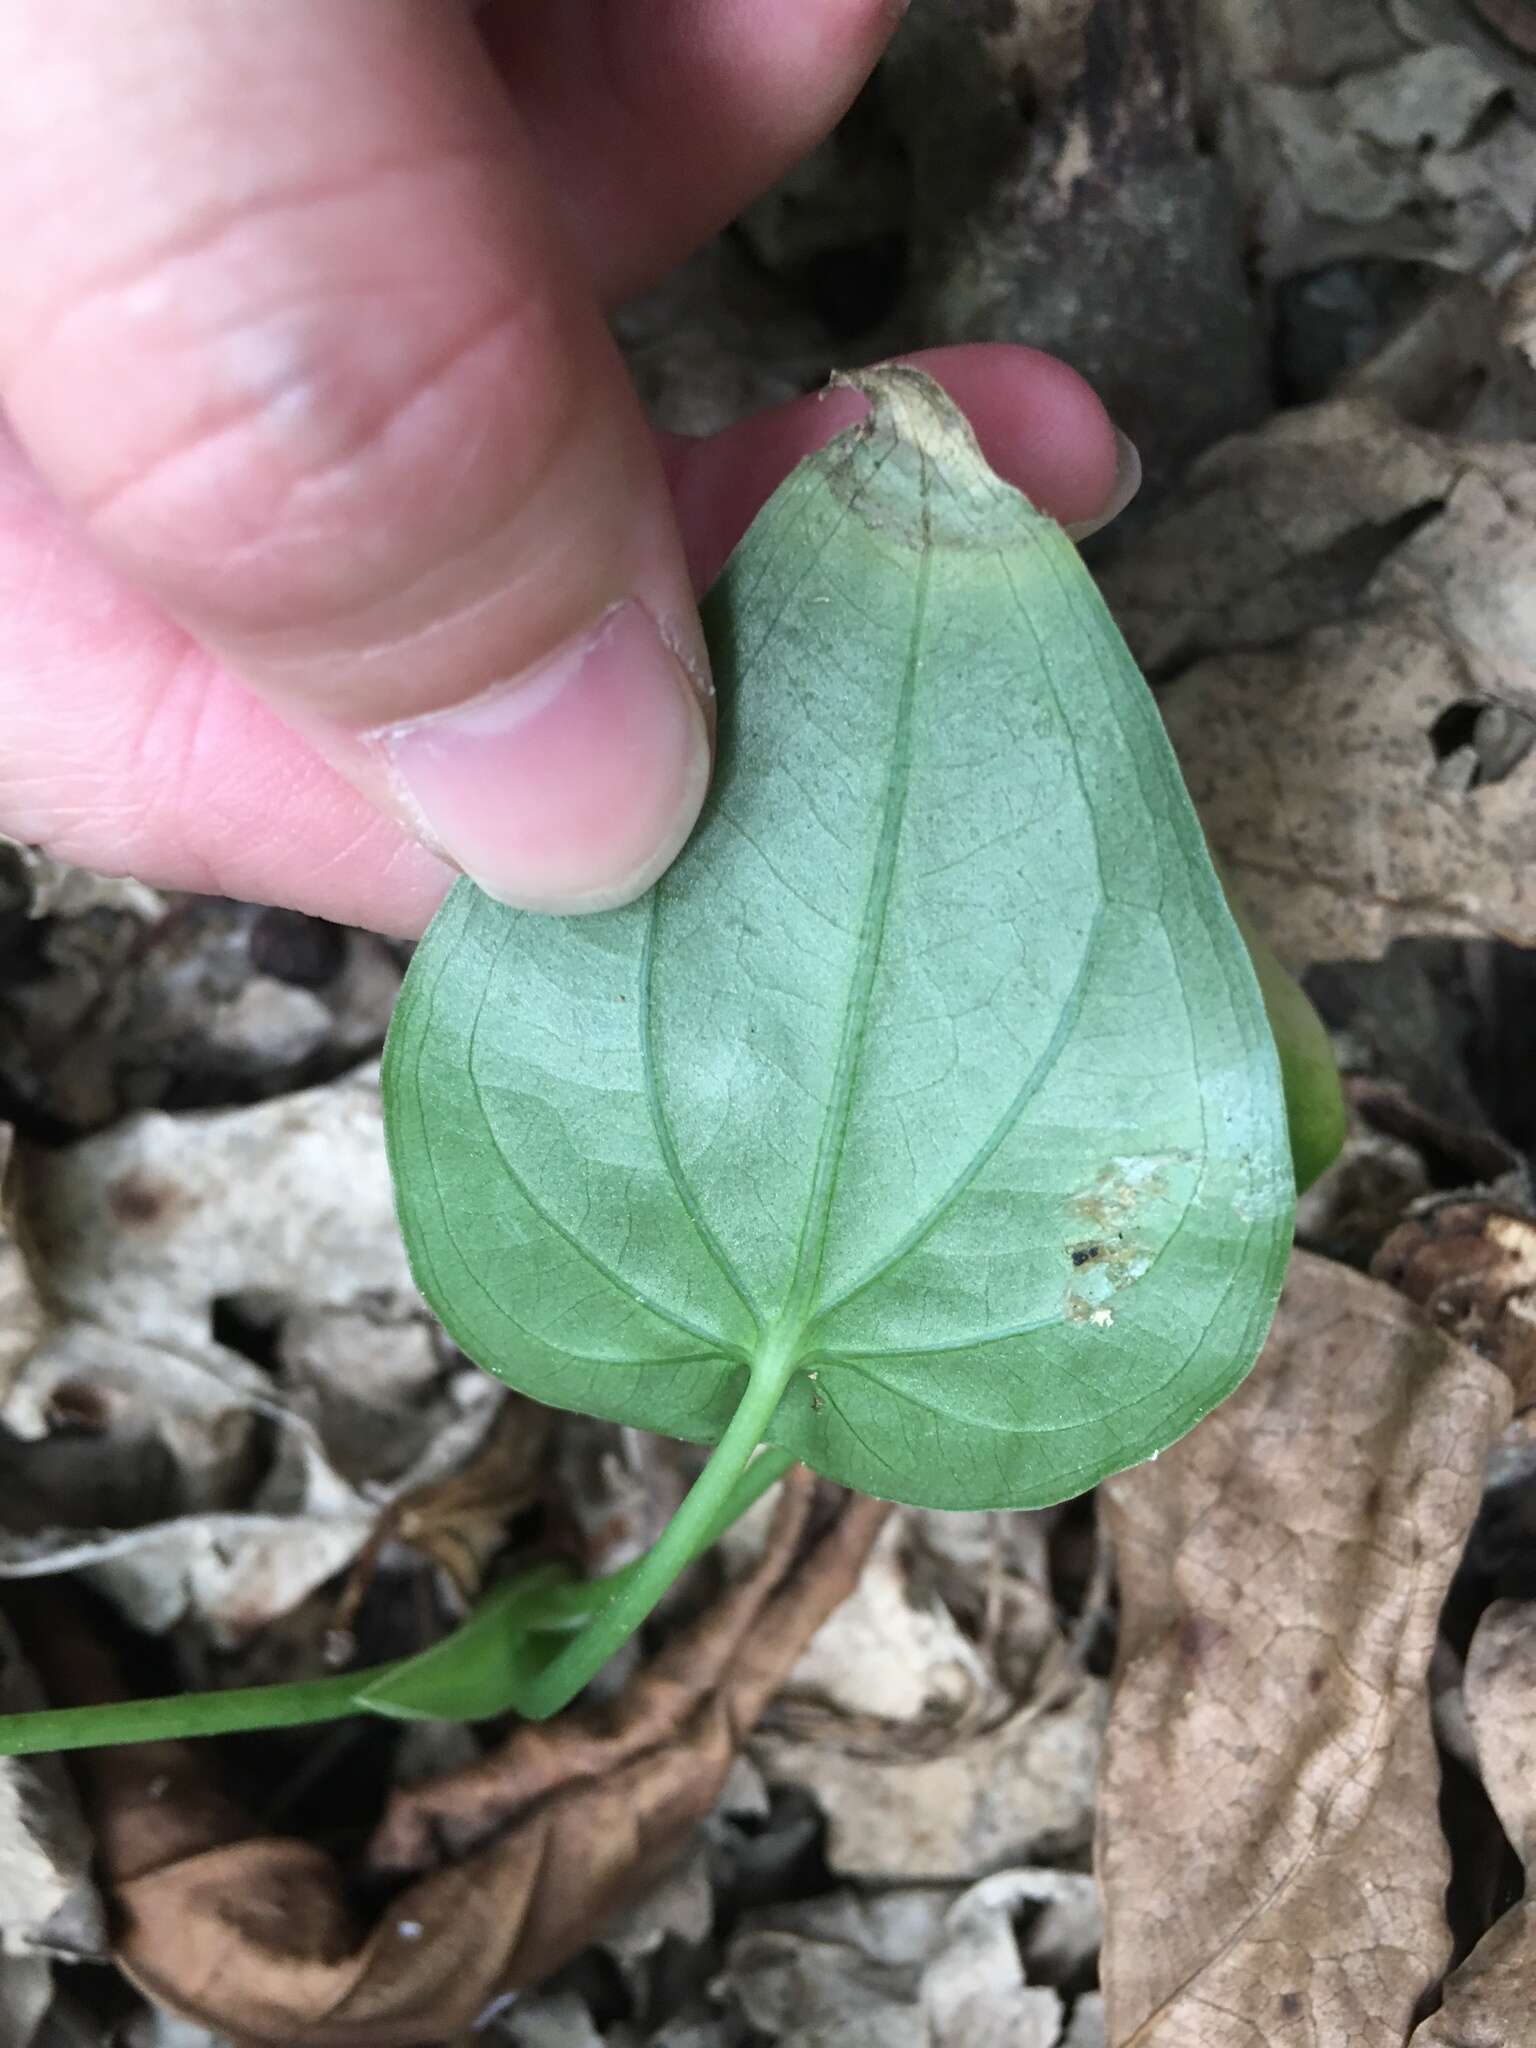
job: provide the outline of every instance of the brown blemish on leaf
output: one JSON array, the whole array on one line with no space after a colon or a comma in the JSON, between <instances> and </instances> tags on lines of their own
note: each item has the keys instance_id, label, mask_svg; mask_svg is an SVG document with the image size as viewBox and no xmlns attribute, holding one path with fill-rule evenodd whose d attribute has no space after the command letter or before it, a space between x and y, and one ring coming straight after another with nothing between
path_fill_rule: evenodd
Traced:
<instances>
[{"instance_id":1,"label":"brown blemish on leaf","mask_svg":"<svg viewBox=\"0 0 1536 2048\"><path fill-rule=\"evenodd\" d=\"M115 1219L127 1228L147 1228L168 1219L176 1207L177 1193L173 1186L157 1182L138 1171L130 1171L111 1184L107 1192L108 1204Z\"/></svg>"}]
</instances>

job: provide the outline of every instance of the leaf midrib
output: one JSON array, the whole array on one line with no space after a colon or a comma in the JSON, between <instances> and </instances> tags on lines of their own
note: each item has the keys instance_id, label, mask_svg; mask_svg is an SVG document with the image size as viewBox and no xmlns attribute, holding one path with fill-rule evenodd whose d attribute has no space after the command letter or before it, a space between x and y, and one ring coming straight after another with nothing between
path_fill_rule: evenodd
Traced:
<instances>
[{"instance_id":1,"label":"leaf midrib","mask_svg":"<svg viewBox=\"0 0 1536 2048\"><path fill-rule=\"evenodd\" d=\"M847 1139L849 1111L867 1038L872 994L879 967L911 777L912 756L911 735L931 576L931 542L929 536L929 465L924 460L921 475L922 544L915 584L907 659L901 683L881 815L844 1015L843 1029L791 1280L779 1323L793 1333L797 1349L806 1326L823 1264L828 1230Z\"/></svg>"}]
</instances>

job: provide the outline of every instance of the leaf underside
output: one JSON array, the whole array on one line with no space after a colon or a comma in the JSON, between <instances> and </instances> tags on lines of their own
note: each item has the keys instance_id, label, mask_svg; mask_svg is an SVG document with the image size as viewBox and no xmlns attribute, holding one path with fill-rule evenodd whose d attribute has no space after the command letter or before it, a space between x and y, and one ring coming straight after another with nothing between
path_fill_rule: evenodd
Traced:
<instances>
[{"instance_id":1,"label":"leaf underside","mask_svg":"<svg viewBox=\"0 0 1536 2048\"><path fill-rule=\"evenodd\" d=\"M1259 993L1151 698L1068 538L985 467L960 417L916 373L883 373L871 418L804 463L761 514L704 606L721 701L715 788L690 847L646 899L613 913L563 920L507 910L462 881L416 952L385 1055L388 1129L402 1222L419 1284L465 1352L533 1397L690 1440L718 1439L755 1365L769 1356L791 1370L767 1437L831 1478L883 1497L940 1507L1033 1506L1069 1496L1176 1439L1242 1379L1268 1328L1289 1248L1293 1189L1277 1060Z\"/></svg>"}]
</instances>

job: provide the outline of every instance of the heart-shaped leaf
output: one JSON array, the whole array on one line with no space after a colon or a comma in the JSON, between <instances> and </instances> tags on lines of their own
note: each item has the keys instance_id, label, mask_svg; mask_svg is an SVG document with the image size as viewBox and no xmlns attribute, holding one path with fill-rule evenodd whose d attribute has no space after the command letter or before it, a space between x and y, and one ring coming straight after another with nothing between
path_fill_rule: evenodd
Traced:
<instances>
[{"instance_id":1,"label":"heart-shaped leaf","mask_svg":"<svg viewBox=\"0 0 1536 2048\"><path fill-rule=\"evenodd\" d=\"M693 1440L764 1436L843 1484L913 1503L965 1509L1059 1500L1174 1441L1242 1379L1269 1325L1290 1242L1293 1184L1277 1059L1258 988L1151 698L1068 538L987 468L962 418L917 372L892 369L867 378L872 417L800 466L753 525L705 606L721 701L718 771L703 821L681 860L639 904L566 921L507 910L461 882L415 956L389 1039L385 1093L401 1216L419 1285L468 1354L536 1399Z\"/></svg>"}]
</instances>

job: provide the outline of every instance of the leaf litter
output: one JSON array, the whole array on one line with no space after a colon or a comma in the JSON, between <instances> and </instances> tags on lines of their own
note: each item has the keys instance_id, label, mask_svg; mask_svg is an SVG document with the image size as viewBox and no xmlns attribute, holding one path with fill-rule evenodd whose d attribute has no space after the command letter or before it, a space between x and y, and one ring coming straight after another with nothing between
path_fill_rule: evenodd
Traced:
<instances>
[{"instance_id":1,"label":"leaf litter","mask_svg":"<svg viewBox=\"0 0 1536 2048\"><path fill-rule=\"evenodd\" d=\"M778 1580L759 1611L806 1587L756 1726L719 1734L722 1698L664 1663L757 1586L750 1546L732 1553L733 1588L698 1574L593 1723L503 1734L409 1727L369 1756L376 1806L264 1833L261 1777L235 1747L184 1750L134 1792L132 1753L103 1752L83 1811L62 1772L7 1765L0 1860L31 1902L4 1922L0 2006L6 2041L105 2044L109 2025L65 1960L100 1943L87 1846L114 1925L125 1887L164 1900L229 1856L241 1878L194 1892L199 1915L229 1915L265 1854L316 1908L300 1949L344 1977L413 1889L438 1884L489 1953L525 1938L531 1968L603 1935L569 1861L527 1850L557 1810L596 1816L616 1888L676 1844L675 1874L544 1989L488 2001L481 2037L564 2048L1035 2039L1054 2044L1396 2041L1519 2044L1530 2029L1533 1675L1533 1225L1523 1167L1488 1131L1430 1126L1418 1068L1395 1125L1355 1103L1354 1149L1317 1195L1277 1329L1249 1387L1176 1451L1113 1482L1101 1502L1116 1561L1079 1518L891 1515L856 1591L815 1628L824 1579ZM441 1340L403 1280L365 1095L400 963L379 941L77 874L22 848L0 861L0 1108L20 1126L0 1247L4 1568L89 1662L112 1638L100 1616L61 1628L73 1576L199 1680L323 1668L339 1632L441 1628L497 1542L496 1488L533 1514L514 1472L520 1426ZM1292 404L1170 476L1101 570L1119 621L1152 673L1209 833L1287 957L1354 961L1425 940L1531 943L1533 393L1532 70L1513 8L1435 0L1290 7L1208 0L1200 55L1217 153L1246 199ZM641 317L648 393L660 409L713 425L749 393L787 394L848 350L785 288L838 162L801 180L745 298L716 254L689 284L689 344L668 355L668 319ZM918 5L884 113L942 164L944 62L1017 104L1072 92L1083 8ZM926 180L925 253L886 329L891 347L945 332L1046 333L1013 289L1023 201L969 215L948 170ZM633 1555L686 1475L621 1431L555 1429L560 1540L590 1561ZM207 2048L261 2037L295 1983L235 1918L260 1964L228 2013L133 2015L133 2048ZM108 1188L164 1169L190 1199L180 1216L115 1215ZM467 1980L414 2005L421 2039L466 2039ZM537 1868L527 1889L489 1893L466 1876L519 1842ZM403 1998L421 2000L421 1934L396 1935ZM1431 1034L1421 1053L1464 1081L1465 1047ZM958 220L966 254L947 276L931 251ZM286 1781L305 1752L285 1746L258 1759ZM314 1252L356 1230L338 1278ZM1392 1087L1391 1059L1356 1072Z\"/></svg>"}]
</instances>

